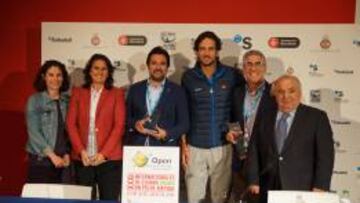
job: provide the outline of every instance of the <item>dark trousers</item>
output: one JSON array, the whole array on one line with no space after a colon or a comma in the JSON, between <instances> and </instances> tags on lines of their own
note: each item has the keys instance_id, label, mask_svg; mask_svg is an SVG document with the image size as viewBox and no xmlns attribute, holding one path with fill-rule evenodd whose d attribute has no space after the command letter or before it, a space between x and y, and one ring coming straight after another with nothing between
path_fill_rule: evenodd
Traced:
<instances>
[{"instance_id":1,"label":"dark trousers","mask_svg":"<svg viewBox=\"0 0 360 203\"><path fill-rule=\"evenodd\" d=\"M259 199L259 195L251 195L248 189L249 185L246 178L246 174L247 166L245 162L247 162L245 160L241 160L237 158L235 152L234 154L232 170L232 178L230 190L230 194L229 198L228 203L237 203L241 200L248 203L258 203Z\"/></svg>"},{"instance_id":2,"label":"dark trousers","mask_svg":"<svg viewBox=\"0 0 360 203\"><path fill-rule=\"evenodd\" d=\"M108 161L100 165L96 166L92 166L84 167L81 161L75 161L76 176L76 180L77 184L87 186L93 186L92 199L96 199L96 192L94 189L98 184L99 192L99 200L119 200L120 196L121 189L122 171L122 161Z\"/></svg>"},{"instance_id":3,"label":"dark trousers","mask_svg":"<svg viewBox=\"0 0 360 203\"><path fill-rule=\"evenodd\" d=\"M260 203L267 203L268 201L268 191L271 190L282 190L282 185L279 170L278 165L270 176L269 175L266 184L268 185L264 187L260 187ZM261 188L265 189L265 191L261 191Z\"/></svg>"},{"instance_id":4,"label":"dark trousers","mask_svg":"<svg viewBox=\"0 0 360 203\"><path fill-rule=\"evenodd\" d=\"M63 179L64 169L65 168L55 168L55 167L52 163L49 158L45 157L41 157L36 155L30 154L28 154L29 161L28 170L27 182L30 183L64 183Z\"/></svg>"}]
</instances>

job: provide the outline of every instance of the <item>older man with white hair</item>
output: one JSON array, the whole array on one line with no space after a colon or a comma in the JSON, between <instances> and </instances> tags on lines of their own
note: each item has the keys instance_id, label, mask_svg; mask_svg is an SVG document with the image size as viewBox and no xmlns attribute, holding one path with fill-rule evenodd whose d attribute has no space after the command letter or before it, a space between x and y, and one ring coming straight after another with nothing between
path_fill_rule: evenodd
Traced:
<instances>
[{"instance_id":1,"label":"older man with white hair","mask_svg":"<svg viewBox=\"0 0 360 203\"><path fill-rule=\"evenodd\" d=\"M252 194L260 194L260 203L267 203L267 190L291 190L314 191L325 191L329 190L334 161L333 133L327 115L324 111L305 105L301 103L301 83L297 77L290 75L283 75L274 82L272 92L276 99L278 108L268 112L262 117L258 128L254 129L253 138L254 143L250 146L248 176L250 185L249 189Z\"/></svg>"}]
</instances>

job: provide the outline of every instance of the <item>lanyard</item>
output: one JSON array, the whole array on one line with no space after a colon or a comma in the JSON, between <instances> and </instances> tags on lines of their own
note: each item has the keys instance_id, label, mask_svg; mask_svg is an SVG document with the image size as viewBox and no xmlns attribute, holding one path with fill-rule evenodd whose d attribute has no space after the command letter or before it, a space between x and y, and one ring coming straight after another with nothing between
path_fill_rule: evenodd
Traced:
<instances>
[{"instance_id":1,"label":"lanyard","mask_svg":"<svg viewBox=\"0 0 360 203\"><path fill-rule=\"evenodd\" d=\"M245 123L251 116L253 116L254 115L256 110L259 103L259 101L262 95L262 90L258 90L260 91L257 91L254 99L250 100L245 98L244 107L243 115ZM246 96L251 97L247 91ZM250 103L250 105L246 103L248 103L247 101L251 102Z\"/></svg>"},{"instance_id":2,"label":"lanyard","mask_svg":"<svg viewBox=\"0 0 360 203\"><path fill-rule=\"evenodd\" d=\"M151 116L155 110L158 105L163 89L163 87L162 86L159 92L154 99L154 93L152 96L150 92L150 87L148 84L146 94L146 99L148 115ZM157 91L156 89L155 91Z\"/></svg>"}]
</instances>

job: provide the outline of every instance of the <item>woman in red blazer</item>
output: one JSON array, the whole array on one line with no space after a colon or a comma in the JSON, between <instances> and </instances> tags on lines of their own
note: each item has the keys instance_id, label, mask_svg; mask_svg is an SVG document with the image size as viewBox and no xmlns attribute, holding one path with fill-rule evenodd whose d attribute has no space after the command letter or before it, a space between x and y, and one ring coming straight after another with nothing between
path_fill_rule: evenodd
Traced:
<instances>
[{"instance_id":1,"label":"woman in red blazer","mask_svg":"<svg viewBox=\"0 0 360 203\"><path fill-rule=\"evenodd\" d=\"M85 83L82 88L74 88L72 91L67 119L67 125L72 147L72 157L75 161L76 177L77 183L81 185L94 186L98 184L100 199L105 200L118 200L121 188L122 148L122 137L124 132L125 116L125 105L124 94L122 90L113 86L113 76L114 68L109 60L105 55L99 54L94 54L88 62L84 70ZM95 198L96 191L93 191L92 197Z\"/></svg>"}]
</instances>

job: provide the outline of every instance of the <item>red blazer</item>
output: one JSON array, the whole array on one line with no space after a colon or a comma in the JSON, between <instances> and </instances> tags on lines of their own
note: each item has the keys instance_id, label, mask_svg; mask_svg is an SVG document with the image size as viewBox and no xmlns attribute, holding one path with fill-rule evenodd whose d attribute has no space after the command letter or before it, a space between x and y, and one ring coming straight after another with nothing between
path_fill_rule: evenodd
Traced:
<instances>
[{"instance_id":1,"label":"red blazer","mask_svg":"<svg viewBox=\"0 0 360 203\"><path fill-rule=\"evenodd\" d=\"M95 121L98 152L104 155L109 160L122 160L122 137L124 133L125 123L125 102L123 90L114 87L109 90L103 88L96 110L96 117ZM86 150L88 141L90 114L90 95L91 97L90 89L84 88L73 88L66 121L69 135L72 146L72 150L71 157L79 161L81 159L80 154L82 150Z\"/></svg>"}]
</instances>

